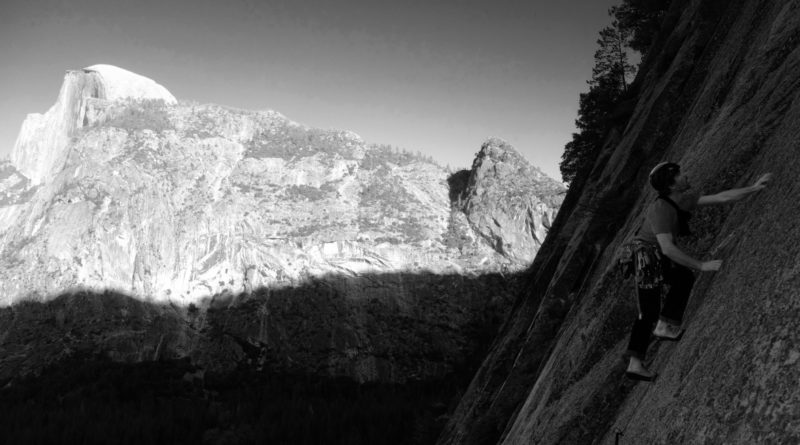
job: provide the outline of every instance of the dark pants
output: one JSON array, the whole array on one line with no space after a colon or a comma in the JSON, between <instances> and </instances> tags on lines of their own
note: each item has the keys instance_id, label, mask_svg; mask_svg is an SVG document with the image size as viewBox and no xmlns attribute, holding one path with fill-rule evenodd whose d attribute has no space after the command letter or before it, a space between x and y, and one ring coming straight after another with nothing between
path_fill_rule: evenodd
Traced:
<instances>
[{"instance_id":1,"label":"dark pants","mask_svg":"<svg viewBox=\"0 0 800 445\"><path fill-rule=\"evenodd\" d=\"M664 257L665 266L664 271L664 281L669 287L662 309L661 302L662 287L658 287L651 289L638 288L639 316L633 325L627 352L632 356L640 359L644 359L651 335L656 323L659 319L674 325L680 325L695 279L694 274L690 269L671 262Z\"/></svg>"}]
</instances>

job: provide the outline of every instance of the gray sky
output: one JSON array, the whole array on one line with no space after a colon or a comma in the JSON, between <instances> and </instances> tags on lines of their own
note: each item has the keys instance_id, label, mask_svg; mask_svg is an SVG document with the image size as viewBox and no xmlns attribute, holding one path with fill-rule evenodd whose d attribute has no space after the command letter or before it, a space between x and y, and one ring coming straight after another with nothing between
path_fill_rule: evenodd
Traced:
<instances>
[{"instance_id":1,"label":"gray sky","mask_svg":"<svg viewBox=\"0 0 800 445\"><path fill-rule=\"evenodd\" d=\"M26 113L44 112L55 102L65 71L102 63L115 65L156 80L178 98L253 110L271 109L305 125L354 131L368 142L389 144L432 156L437 162L459 168L469 167L483 140L493 135L507 140L532 163L560 181L558 166L563 148L575 130L579 93L587 90L599 30L612 22L606 11L620 0L503 1L451 0L437 1L323 0L137 1L105 0L1 0L0 15L0 157L9 154Z\"/></svg>"}]
</instances>

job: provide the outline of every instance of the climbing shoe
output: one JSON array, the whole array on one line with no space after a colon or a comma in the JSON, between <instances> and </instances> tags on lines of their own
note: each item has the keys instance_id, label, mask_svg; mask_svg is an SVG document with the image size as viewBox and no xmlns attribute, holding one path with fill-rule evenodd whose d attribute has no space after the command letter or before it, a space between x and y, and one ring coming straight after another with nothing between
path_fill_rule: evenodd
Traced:
<instances>
[{"instance_id":1,"label":"climbing shoe","mask_svg":"<svg viewBox=\"0 0 800 445\"><path fill-rule=\"evenodd\" d=\"M681 339L685 331L686 330L675 327L670 326L666 328L658 329L662 327L659 324L653 332L654 337L659 340L666 341L672 341L676 342Z\"/></svg>"}]
</instances>

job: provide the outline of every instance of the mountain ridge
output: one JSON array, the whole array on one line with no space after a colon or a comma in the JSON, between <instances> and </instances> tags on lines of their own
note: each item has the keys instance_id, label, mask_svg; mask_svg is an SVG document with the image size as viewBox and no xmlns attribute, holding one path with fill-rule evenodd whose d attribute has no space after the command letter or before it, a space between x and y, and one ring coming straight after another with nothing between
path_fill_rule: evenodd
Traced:
<instances>
[{"instance_id":1,"label":"mountain ridge","mask_svg":"<svg viewBox=\"0 0 800 445\"><path fill-rule=\"evenodd\" d=\"M15 262L56 257L58 273L78 270L74 277L59 283L51 278L18 281L25 274L7 272L3 293L11 302L19 289L31 288L33 282L51 282L54 290L86 285L149 295L157 299L189 298L299 280L302 274L336 270L352 274L365 267L392 270L402 267L476 269L479 261L495 264L491 267L518 270L531 254L510 258L484 243L450 209L445 170L406 154L370 146L352 132L314 129L292 122L275 111L237 111L214 105L184 105L148 95L107 100L101 97L108 88L91 67L83 71L68 71L57 105L48 114L57 125L44 138L58 143L46 144L26 133L32 124L24 124L11 163L23 177L32 177L31 186L15 176L4 189L8 206L0 208L7 247L12 240L41 238L39 231L53 223L46 244L20 252L6 249L6 257L15 257ZM456 224L467 232L453 234L472 254L456 253L441 240ZM549 192L556 197L532 211L553 217L561 190L556 184ZM216 253L187 240L212 236L223 243ZM157 223L138 224L130 210L155 217ZM522 237L526 231L542 230L540 220L530 227L517 227ZM199 267L200 275L214 268L237 272L211 271L203 277L183 271ZM60 235L68 232L65 225L84 228L65 239ZM290 256L304 264L293 267L281 261ZM301 248L275 244L281 239L302 244ZM156 277L151 272L165 267L173 271ZM121 237L129 240L116 248L112 238ZM521 246L522 250L536 249L537 240ZM251 243L258 238L277 241L271 244ZM44 157L55 161L42 164L30 161ZM191 259L180 258L180 252L194 252ZM87 246L99 246L100 251L86 252ZM535 195L526 206L539 205ZM98 219L106 219L105 227L97 227ZM23 196L35 204L26 208ZM198 220L213 228L197 227ZM199 260L208 265L188 266ZM38 154L26 158L29 148ZM70 109L60 118L57 111ZM232 281L229 288L218 283ZM94 215L89 221L79 215ZM114 264L101 258L115 258Z\"/></svg>"}]
</instances>

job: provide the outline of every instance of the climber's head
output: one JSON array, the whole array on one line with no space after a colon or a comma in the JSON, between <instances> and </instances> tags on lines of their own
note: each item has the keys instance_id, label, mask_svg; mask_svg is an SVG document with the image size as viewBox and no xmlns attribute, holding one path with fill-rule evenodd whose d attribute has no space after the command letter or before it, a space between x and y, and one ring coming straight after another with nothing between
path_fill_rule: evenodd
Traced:
<instances>
[{"instance_id":1,"label":"climber's head","mask_svg":"<svg viewBox=\"0 0 800 445\"><path fill-rule=\"evenodd\" d=\"M687 178L680 173L680 165L670 162L662 162L654 167L649 176L650 183L660 196L668 196L674 191L682 192L688 190L690 186Z\"/></svg>"}]
</instances>

